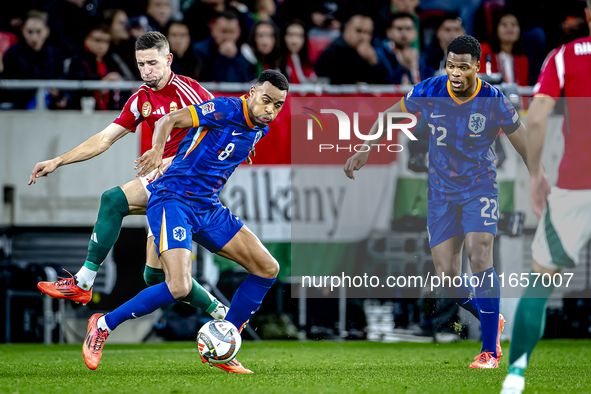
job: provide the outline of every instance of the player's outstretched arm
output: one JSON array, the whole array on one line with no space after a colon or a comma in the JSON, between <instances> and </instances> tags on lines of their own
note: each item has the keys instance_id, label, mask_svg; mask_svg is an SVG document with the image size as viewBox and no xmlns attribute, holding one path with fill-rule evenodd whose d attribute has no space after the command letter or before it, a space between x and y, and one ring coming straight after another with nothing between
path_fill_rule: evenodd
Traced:
<instances>
[{"instance_id":1,"label":"player's outstretched arm","mask_svg":"<svg viewBox=\"0 0 591 394\"><path fill-rule=\"evenodd\" d=\"M69 164L88 160L101 154L110 148L112 144L127 134L130 131L115 123L111 123L105 129L89 138L75 148L53 159L37 163L32 171L28 185L35 184L37 178L48 175L60 167Z\"/></svg>"},{"instance_id":2,"label":"player's outstretched arm","mask_svg":"<svg viewBox=\"0 0 591 394\"><path fill-rule=\"evenodd\" d=\"M547 125L547 119L555 105L555 100L551 97L541 95L537 95L532 101L529 109L527 123L527 131L525 140L527 155L527 163L530 176L530 204L535 215L540 219L546 206L546 197L550 192L551 186L542 162L542 154Z\"/></svg>"},{"instance_id":3,"label":"player's outstretched arm","mask_svg":"<svg viewBox=\"0 0 591 394\"><path fill-rule=\"evenodd\" d=\"M171 133L173 128L188 128L193 126L193 119L189 107L167 114L156 122L153 135L153 145L151 149L147 151L135 161L136 165L134 169L141 169L135 176L140 177L150 174L154 169L158 168L159 177L164 171L162 159L166 142Z\"/></svg>"},{"instance_id":4,"label":"player's outstretched arm","mask_svg":"<svg viewBox=\"0 0 591 394\"><path fill-rule=\"evenodd\" d=\"M368 140L362 145L367 146L367 148L363 147L354 155L348 159L344 167L344 171L346 176L351 179L355 180L354 171L360 170L366 163L368 159L370 150L383 138L385 134L382 129L382 135L374 140ZM403 112L400 101L383 113L381 122L382 126L387 124L387 117L388 113L398 113ZM368 135L375 135L379 130L379 118L374 123Z\"/></svg>"}]
</instances>

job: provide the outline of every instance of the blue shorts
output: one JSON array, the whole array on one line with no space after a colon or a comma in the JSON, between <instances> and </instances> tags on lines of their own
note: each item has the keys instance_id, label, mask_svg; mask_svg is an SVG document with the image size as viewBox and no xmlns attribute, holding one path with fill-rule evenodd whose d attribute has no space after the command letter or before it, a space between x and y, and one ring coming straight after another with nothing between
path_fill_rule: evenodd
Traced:
<instances>
[{"instance_id":1,"label":"blue shorts","mask_svg":"<svg viewBox=\"0 0 591 394\"><path fill-rule=\"evenodd\" d=\"M148 205L146 214L152 231L154 235L159 255L166 250L180 248L191 250L192 239L197 242L213 253L217 252L230 241L243 226L243 222L227 208L221 205L210 210L201 209L193 207L176 198L152 196Z\"/></svg>"},{"instance_id":2,"label":"blue shorts","mask_svg":"<svg viewBox=\"0 0 591 394\"><path fill-rule=\"evenodd\" d=\"M498 195L490 195L474 197L466 199L450 201L428 201L428 211L427 228L429 236L429 242L431 248L459 234L465 235L469 232L488 232L496 235L499 214L498 209Z\"/></svg>"}]
</instances>

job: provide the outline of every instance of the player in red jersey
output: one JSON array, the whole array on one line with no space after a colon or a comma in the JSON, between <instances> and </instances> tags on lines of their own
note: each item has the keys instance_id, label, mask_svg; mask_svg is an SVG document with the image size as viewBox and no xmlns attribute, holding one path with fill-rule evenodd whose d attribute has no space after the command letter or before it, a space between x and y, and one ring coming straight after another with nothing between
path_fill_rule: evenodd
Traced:
<instances>
[{"instance_id":1,"label":"player in red jersey","mask_svg":"<svg viewBox=\"0 0 591 394\"><path fill-rule=\"evenodd\" d=\"M546 59L534 90L534 98L531 104L527 121L528 134L527 157L530 174L530 201L533 211L540 220L532 245L533 269L541 277L534 285L535 275L532 275L517 308L510 351L510 362L509 373L503 384L502 394L522 393L525 384L523 375L536 345L544 332L545 324L546 304L558 279L553 276L563 268L572 268L577 265L581 249L591 238L591 156L588 151L591 147L590 114L591 81L589 73L591 69L591 37L585 37L561 46L553 50ZM563 131L565 142L564 154L559 167L557 186L551 187L547 176L541 165L541 159L548 117L559 99L562 100L564 119ZM591 28L591 0L587 0L586 19ZM549 286L544 286L543 275L551 279Z\"/></svg>"},{"instance_id":2,"label":"player in red jersey","mask_svg":"<svg viewBox=\"0 0 591 394\"><path fill-rule=\"evenodd\" d=\"M136 40L136 57L139 70L145 83L130 97L119 117L103 130L70 151L54 159L37 163L30 176L29 185L36 183L36 179L48 175L63 165L84 161L97 156L106 151L111 145L131 131L135 131L139 124L146 121L152 129L155 123L166 114L194 104L199 104L213 98L212 94L191 78L175 75L170 68L173 58L166 37L159 32L149 32ZM123 217L132 214L145 214L149 193L146 189L147 184L161 174L152 173L148 176L133 180L123 185L106 191L101 198L101 205L89 244L87 259L76 275L53 282L40 282L37 287L44 293L56 298L63 298L86 304L91 300L93 284L100 266L117 239L119 234ZM228 309L193 279L192 291L182 300L195 307L203 309L217 319L224 319ZM153 234L149 234L147 244L147 259L144 278L148 285L154 285L165 281L165 275L157 255ZM163 156L165 160L163 171L170 165L180 143L188 132L188 128L174 129L166 143ZM236 362L231 365L215 365L222 369L235 373L253 373Z\"/></svg>"}]
</instances>

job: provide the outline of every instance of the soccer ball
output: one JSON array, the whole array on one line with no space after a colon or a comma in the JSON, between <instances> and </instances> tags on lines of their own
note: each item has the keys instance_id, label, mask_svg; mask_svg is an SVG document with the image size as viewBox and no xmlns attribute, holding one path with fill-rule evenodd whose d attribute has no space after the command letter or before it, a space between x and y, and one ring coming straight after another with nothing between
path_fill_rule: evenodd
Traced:
<instances>
[{"instance_id":1,"label":"soccer ball","mask_svg":"<svg viewBox=\"0 0 591 394\"><path fill-rule=\"evenodd\" d=\"M236 327L231 323L225 320L214 320L205 324L199 331L197 337L197 344L199 352L204 359L214 364L224 364L233 360L240 349L242 343L240 334Z\"/></svg>"}]
</instances>

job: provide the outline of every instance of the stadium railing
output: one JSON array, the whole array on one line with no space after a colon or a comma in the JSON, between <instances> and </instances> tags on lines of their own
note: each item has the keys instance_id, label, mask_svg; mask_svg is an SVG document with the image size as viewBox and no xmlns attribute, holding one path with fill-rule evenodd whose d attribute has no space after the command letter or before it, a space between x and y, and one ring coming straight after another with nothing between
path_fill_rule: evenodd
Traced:
<instances>
[{"instance_id":1,"label":"stadium railing","mask_svg":"<svg viewBox=\"0 0 591 394\"><path fill-rule=\"evenodd\" d=\"M45 90L54 89L74 91L81 90L128 90L135 91L142 85L142 81L121 81L115 82L80 80L0 80L0 89L7 90L36 90L36 110L47 110L45 100ZM313 84L291 84L290 92L304 95L311 94L317 95L326 94L333 95L350 94L405 94L411 90L412 85L371 85L367 84L345 85ZM226 82L212 83L205 82L200 84L209 91L222 92L247 92L252 85L248 83L230 83ZM519 87L513 84L502 83L496 86L502 90L516 92L520 96L532 96L533 87Z\"/></svg>"}]
</instances>

